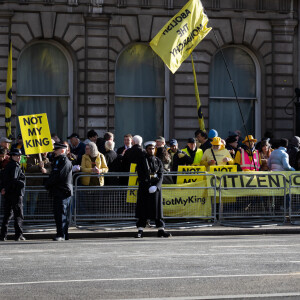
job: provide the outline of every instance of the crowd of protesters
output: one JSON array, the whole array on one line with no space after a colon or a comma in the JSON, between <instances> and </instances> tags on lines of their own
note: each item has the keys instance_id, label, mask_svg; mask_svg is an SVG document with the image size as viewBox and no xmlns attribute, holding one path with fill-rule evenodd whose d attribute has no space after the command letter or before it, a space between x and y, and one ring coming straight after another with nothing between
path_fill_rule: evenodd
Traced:
<instances>
[{"instance_id":1,"label":"crowd of protesters","mask_svg":"<svg viewBox=\"0 0 300 300\"><path fill-rule=\"evenodd\" d=\"M155 140L144 143L142 136L128 134L124 135L124 145L115 150L114 133L107 132L100 138L95 130L90 130L87 134L87 139L82 142L77 133L73 133L68 137L68 141L62 141L56 134L52 134L53 152L30 155L25 155L22 136L18 135L16 143L12 144L12 140L5 137L0 138L0 191L4 199L4 216L1 231L0 240L6 240L8 222L13 212L15 217L15 240L25 240L22 230L23 210L23 200L26 174L50 174L49 180L41 176L35 177L28 176L26 186L44 186L51 192L54 199L54 214L57 227L56 241L68 239L68 218L67 213L72 193L72 173L82 172L96 176L83 176L78 184L86 186L121 185L128 185L128 177L120 176L102 176L108 172L130 172L132 163L137 164L139 180L146 179L144 186L148 186L147 178L153 178L160 183L169 184L176 183L176 176L172 175L177 172L179 165L204 166L209 173L211 166L230 165L237 165L237 171L300 171L300 137L295 136L288 141L287 139L274 140L269 132L259 142L251 135L242 138L240 131L229 132L227 139L222 139L218 134L217 130L211 129L208 133L198 129L192 137L188 138L185 147L180 149L176 139L170 139L168 144L163 136L159 136ZM158 200L155 217L159 228L158 237L170 237L169 233L164 232L164 225L160 215L161 208ZM159 163L161 171L155 172L167 174L158 180L149 167L154 161ZM139 218L138 225L139 230L136 237L142 237L142 231L149 216L142 214ZM157 184L142 192L153 197L160 194L160 188ZM144 172L150 172L146 177L141 175L142 160L144 164ZM34 211L37 199L33 200L30 209Z\"/></svg>"},{"instance_id":2,"label":"crowd of protesters","mask_svg":"<svg viewBox=\"0 0 300 300\"><path fill-rule=\"evenodd\" d=\"M283 138L279 140L274 140L269 132L259 142L251 135L242 138L240 131L230 131L227 138L222 139L214 128L206 132L198 129L193 136L187 139L185 148L180 149L176 139L170 139L168 144L162 135L155 139L155 155L163 162L164 172L177 172L179 165L203 165L209 171L210 166L219 165L237 165L238 171L289 171L300 170L300 137L295 136L289 140ZM107 132L100 138L94 129L87 132L87 139L81 141L78 134L73 133L68 137L68 141L62 141L56 134L52 134L52 142L64 143L67 147L66 154L73 166L73 172L83 172L95 174L101 174L109 172L129 172L131 163L137 163L138 152L143 152L143 140L141 136L128 134L124 135L124 145L116 150L113 133ZM12 141L4 137L0 138L0 170L3 170L10 160L9 152L18 148L22 154L20 164L22 169L25 173L36 173L51 174L51 162L53 158L53 153L44 153L40 155L25 155L22 136L18 135L16 142L12 145ZM87 177L83 178L81 184L86 185L108 185L117 184L116 179L100 177L96 179ZM171 183L169 176L165 178L164 183ZM127 184L121 177L120 184ZM38 185L41 180L36 180Z\"/></svg>"}]
</instances>

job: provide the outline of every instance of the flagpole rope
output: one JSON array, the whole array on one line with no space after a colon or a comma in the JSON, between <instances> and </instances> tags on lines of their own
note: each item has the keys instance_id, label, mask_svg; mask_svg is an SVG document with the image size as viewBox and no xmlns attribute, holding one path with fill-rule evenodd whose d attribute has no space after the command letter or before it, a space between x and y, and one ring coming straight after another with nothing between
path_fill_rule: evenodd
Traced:
<instances>
[{"instance_id":1,"label":"flagpole rope","mask_svg":"<svg viewBox=\"0 0 300 300\"><path fill-rule=\"evenodd\" d=\"M250 142L247 128L245 123L243 114L241 109L239 100L237 94L235 86L231 76L225 56L223 50L220 45L218 38L215 32L214 28L212 28L213 33L217 43L218 48L220 51L226 68L228 76L232 86L235 98L237 102L239 110L241 116L244 129L250 146ZM254 155L252 150L249 146L251 153L252 157L252 161L254 165L255 170L257 170L254 159Z\"/></svg>"}]
</instances>

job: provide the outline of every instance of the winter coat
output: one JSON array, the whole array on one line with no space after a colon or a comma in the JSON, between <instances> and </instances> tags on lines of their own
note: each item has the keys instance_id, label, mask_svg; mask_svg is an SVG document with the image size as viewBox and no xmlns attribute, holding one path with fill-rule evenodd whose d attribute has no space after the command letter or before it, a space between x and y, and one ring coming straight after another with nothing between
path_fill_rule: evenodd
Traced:
<instances>
[{"instance_id":1,"label":"winter coat","mask_svg":"<svg viewBox=\"0 0 300 300\"><path fill-rule=\"evenodd\" d=\"M100 173L106 173L108 172L108 168L104 155L101 153L99 153L95 161L95 165L94 165L93 164L90 156L86 154L82 156L81 171L84 172L91 173L95 175L96 175L96 173L92 173L94 166L96 166L99 170L100 168ZM86 176L81 178L81 181L83 185L87 186L91 183L90 182L91 177ZM99 185L102 186L104 185L104 180L103 176L100 176L99 179Z\"/></svg>"},{"instance_id":2,"label":"winter coat","mask_svg":"<svg viewBox=\"0 0 300 300\"><path fill-rule=\"evenodd\" d=\"M1 185L0 189L4 188L5 190L5 197L8 198L15 198L20 196L24 196L25 192L25 176L21 168L19 163L11 159L4 169L1 173Z\"/></svg>"},{"instance_id":3,"label":"winter coat","mask_svg":"<svg viewBox=\"0 0 300 300\"><path fill-rule=\"evenodd\" d=\"M211 160L215 160L217 161L217 165L225 165L229 164L230 165L234 164L234 161L231 156L228 150L226 149L214 150L211 148L209 149L207 149L204 154L201 161L201 165L204 165L207 169L208 172L210 167L211 166L207 163ZM229 161L225 163L223 160L225 157L229 158ZM212 153L212 149L214 151L215 159Z\"/></svg>"},{"instance_id":4,"label":"winter coat","mask_svg":"<svg viewBox=\"0 0 300 300\"><path fill-rule=\"evenodd\" d=\"M275 171L295 171L295 169L289 165L289 157L287 153L285 152L287 151L286 148L282 147L278 147L280 148L276 149L272 152L268 161L268 166L270 170Z\"/></svg>"},{"instance_id":5,"label":"winter coat","mask_svg":"<svg viewBox=\"0 0 300 300\"><path fill-rule=\"evenodd\" d=\"M51 195L56 198L65 199L73 195L72 172L72 165L68 158L64 155L60 155L53 158L51 174L45 184L46 189L49 190Z\"/></svg>"},{"instance_id":6,"label":"winter coat","mask_svg":"<svg viewBox=\"0 0 300 300\"><path fill-rule=\"evenodd\" d=\"M163 216L162 195L161 191L161 187L163 179L163 164L158 158L154 156L144 155L140 160L137 165L137 171L139 183L139 187L137 195L136 214L136 218L149 219L161 219ZM157 189L155 193L149 193L149 188L156 185Z\"/></svg>"}]
</instances>

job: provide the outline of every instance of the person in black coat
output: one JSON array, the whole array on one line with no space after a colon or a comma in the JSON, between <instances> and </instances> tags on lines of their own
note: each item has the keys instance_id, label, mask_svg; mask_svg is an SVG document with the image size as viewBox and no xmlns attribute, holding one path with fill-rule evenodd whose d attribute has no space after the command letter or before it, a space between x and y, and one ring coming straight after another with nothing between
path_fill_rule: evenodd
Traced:
<instances>
[{"instance_id":1,"label":"person in black coat","mask_svg":"<svg viewBox=\"0 0 300 300\"><path fill-rule=\"evenodd\" d=\"M105 147L106 151L104 155L108 168L108 172L120 172L121 170L121 165L120 156L113 150L115 145L116 144L112 141L106 141L105 143ZM119 180L118 177L114 177L107 176L104 178L105 182L104 185L117 185L119 184Z\"/></svg>"},{"instance_id":2,"label":"person in black coat","mask_svg":"<svg viewBox=\"0 0 300 300\"><path fill-rule=\"evenodd\" d=\"M146 154L142 156L137 165L137 170L139 185L137 196L136 213L138 233L136 234L136 238L143 238L143 229L146 227L147 219L154 219L156 226L158 229L158 237L170 237L171 235L164 230L165 224L163 220L163 213L162 196L161 187L163 179L163 165L160 159L154 156L155 150L155 141L145 142Z\"/></svg>"},{"instance_id":3,"label":"person in black coat","mask_svg":"<svg viewBox=\"0 0 300 300\"><path fill-rule=\"evenodd\" d=\"M4 199L4 214L2 223L0 240L4 241L7 239L8 225L13 213L14 215L15 239L17 241L21 241L25 240L23 234L22 225L24 217L23 214L23 197L25 193L25 176L20 166L20 162L22 153L20 149L15 149L10 152L10 160L4 169L1 175L1 194Z\"/></svg>"},{"instance_id":4,"label":"person in black coat","mask_svg":"<svg viewBox=\"0 0 300 300\"><path fill-rule=\"evenodd\" d=\"M52 163L52 170L48 180L46 182L45 186L47 190L49 190L53 198L53 207L57 233L54 239L56 241L61 241L69 239L68 233L71 198L73 194L72 173L72 164L69 160L66 155L67 145L60 143L54 143L54 159Z\"/></svg>"},{"instance_id":5,"label":"person in black coat","mask_svg":"<svg viewBox=\"0 0 300 300\"><path fill-rule=\"evenodd\" d=\"M120 155L124 155L124 152L129 149L131 148L132 144L132 138L133 138L131 134L126 134L124 137L124 146L121 147L117 149L117 154Z\"/></svg>"}]
</instances>

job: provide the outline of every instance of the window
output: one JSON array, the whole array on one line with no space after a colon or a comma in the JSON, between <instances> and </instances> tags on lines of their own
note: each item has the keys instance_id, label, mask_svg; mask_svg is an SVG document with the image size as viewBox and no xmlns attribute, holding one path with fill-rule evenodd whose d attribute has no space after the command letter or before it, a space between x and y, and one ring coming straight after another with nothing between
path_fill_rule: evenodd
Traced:
<instances>
[{"instance_id":1,"label":"window","mask_svg":"<svg viewBox=\"0 0 300 300\"><path fill-rule=\"evenodd\" d=\"M229 131L241 130L243 136L246 135L237 102L235 98L234 94L220 50L214 57L210 73L210 81L209 120L209 128L213 128L217 130L220 136L224 138L228 136ZM236 90L247 129L249 134L256 135L260 135L260 125L258 89L257 65L249 53L242 48L234 47L228 47L223 49L224 55L228 65Z\"/></svg>"},{"instance_id":2,"label":"window","mask_svg":"<svg viewBox=\"0 0 300 300\"><path fill-rule=\"evenodd\" d=\"M39 42L31 45L22 52L18 62L17 75L17 115L23 115L43 113L47 113L51 133L55 132L61 139L66 139L69 131L68 120L73 120L70 115L72 111L70 104L69 64L67 59L62 50L57 47L53 44L45 42Z\"/></svg>"},{"instance_id":3,"label":"window","mask_svg":"<svg viewBox=\"0 0 300 300\"><path fill-rule=\"evenodd\" d=\"M125 49L118 58L116 69L115 102L115 133L116 141L120 146L123 141L123 136L128 133L141 135L144 141L154 139L160 135L164 135L164 120L165 80L165 68L162 61L152 50L148 45L142 44L134 44Z\"/></svg>"}]
</instances>

